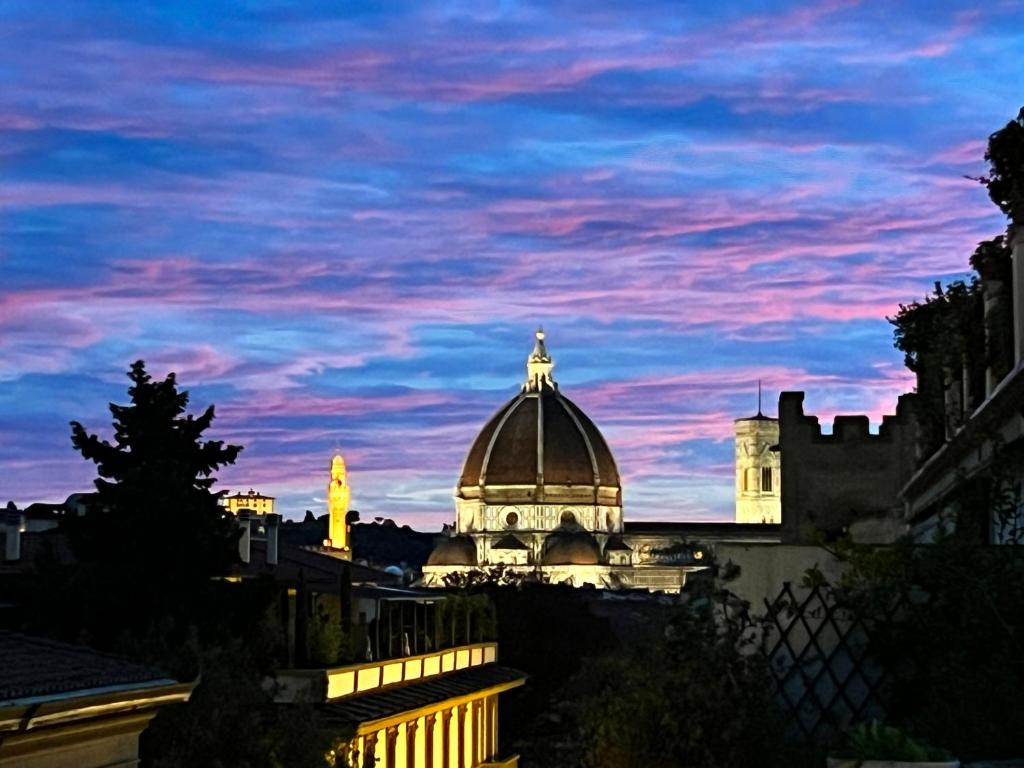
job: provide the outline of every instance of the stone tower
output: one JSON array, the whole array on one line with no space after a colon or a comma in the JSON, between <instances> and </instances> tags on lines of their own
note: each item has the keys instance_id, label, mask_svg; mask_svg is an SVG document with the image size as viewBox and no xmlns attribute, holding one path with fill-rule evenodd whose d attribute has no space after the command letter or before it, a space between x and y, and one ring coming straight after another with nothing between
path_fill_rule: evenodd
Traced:
<instances>
[{"instance_id":1,"label":"stone tower","mask_svg":"<svg viewBox=\"0 0 1024 768\"><path fill-rule=\"evenodd\" d=\"M779 424L777 419L762 415L760 404L760 388L759 384L759 408L755 416L735 420L735 463L736 477L735 506L737 523L781 523L781 465L778 447L779 437Z\"/></svg>"},{"instance_id":2,"label":"stone tower","mask_svg":"<svg viewBox=\"0 0 1024 768\"><path fill-rule=\"evenodd\" d=\"M346 552L350 552L347 516L350 499L350 491L347 481L347 474L345 462L340 455L334 455L331 466L331 477L327 491L329 519L328 538L325 542L325 546Z\"/></svg>"}]
</instances>

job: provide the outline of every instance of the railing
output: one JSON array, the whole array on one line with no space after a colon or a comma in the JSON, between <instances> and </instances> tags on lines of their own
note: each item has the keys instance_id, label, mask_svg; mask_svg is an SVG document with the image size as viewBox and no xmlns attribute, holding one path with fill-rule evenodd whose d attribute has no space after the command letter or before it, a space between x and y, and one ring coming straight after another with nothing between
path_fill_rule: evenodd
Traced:
<instances>
[{"instance_id":1,"label":"railing","mask_svg":"<svg viewBox=\"0 0 1024 768\"><path fill-rule=\"evenodd\" d=\"M518 768L518 754L501 759L493 759L480 764L479 768Z\"/></svg>"},{"instance_id":2,"label":"railing","mask_svg":"<svg viewBox=\"0 0 1024 768\"><path fill-rule=\"evenodd\" d=\"M384 688L402 683L424 679L451 672L495 662L497 658L497 644L492 642L460 646L430 653L332 668L311 670L281 670L276 673L274 696L276 702L285 703L300 701L325 702Z\"/></svg>"}]
</instances>

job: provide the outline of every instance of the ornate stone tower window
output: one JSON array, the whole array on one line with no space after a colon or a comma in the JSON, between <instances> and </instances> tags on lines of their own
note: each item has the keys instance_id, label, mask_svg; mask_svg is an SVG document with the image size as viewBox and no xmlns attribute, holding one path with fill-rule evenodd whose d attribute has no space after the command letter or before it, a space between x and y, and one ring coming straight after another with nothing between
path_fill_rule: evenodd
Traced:
<instances>
[{"instance_id":1,"label":"ornate stone tower window","mask_svg":"<svg viewBox=\"0 0 1024 768\"><path fill-rule=\"evenodd\" d=\"M781 506L780 483L781 462L778 448L779 428L777 419L766 416L760 411L760 384L758 410L756 416L735 420L736 521L743 523L781 523Z\"/></svg>"}]
</instances>

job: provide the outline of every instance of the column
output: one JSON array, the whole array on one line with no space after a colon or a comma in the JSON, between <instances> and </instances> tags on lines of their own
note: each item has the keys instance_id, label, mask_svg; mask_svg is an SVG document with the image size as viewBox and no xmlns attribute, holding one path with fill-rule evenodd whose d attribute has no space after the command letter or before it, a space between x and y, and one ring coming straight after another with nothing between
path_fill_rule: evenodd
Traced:
<instances>
[{"instance_id":1,"label":"column","mask_svg":"<svg viewBox=\"0 0 1024 768\"><path fill-rule=\"evenodd\" d=\"M398 726L389 726L386 730L385 739L385 764L386 768L397 768L396 761L396 742L398 734Z\"/></svg>"},{"instance_id":2,"label":"column","mask_svg":"<svg viewBox=\"0 0 1024 768\"><path fill-rule=\"evenodd\" d=\"M456 764L457 768L468 768L465 764L466 737L465 730L468 708L467 704L461 704L456 707L457 727L457 749L458 751Z\"/></svg>"},{"instance_id":3,"label":"column","mask_svg":"<svg viewBox=\"0 0 1024 768\"><path fill-rule=\"evenodd\" d=\"M480 753L482 761L486 761L491 757L490 740L490 710L487 698L481 701L482 714L480 722Z\"/></svg>"},{"instance_id":4,"label":"column","mask_svg":"<svg viewBox=\"0 0 1024 768\"><path fill-rule=\"evenodd\" d=\"M490 751L489 758L496 756L499 752L499 721L498 698L497 694L492 694L488 700L488 704L490 711Z\"/></svg>"},{"instance_id":5,"label":"column","mask_svg":"<svg viewBox=\"0 0 1024 768\"><path fill-rule=\"evenodd\" d=\"M417 759L416 740L416 736L418 725L417 720L413 720L406 723L406 768L414 768L418 763Z\"/></svg>"},{"instance_id":6,"label":"column","mask_svg":"<svg viewBox=\"0 0 1024 768\"><path fill-rule=\"evenodd\" d=\"M474 765L483 761L485 757L484 752L483 707L484 703L483 699L478 699L473 702L473 727L472 750Z\"/></svg>"},{"instance_id":7,"label":"column","mask_svg":"<svg viewBox=\"0 0 1024 768\"><path fill-rule=\"evenodd\" d=\"M425 768L435 768L434 763L434 727L436 720L436 713L430 713L424 717L425 750L424 751L424 764Z\"/></svg>"},{"instance_id":8,"label":"column","mask_svg":"<svg viewBox=\"0 0 1024 768\"><path fill-rule=\"evenodd\" d=\"M453 714L452 710L447 709L442 711L442 762L443 768L450 768L451 764L451 735L450 722Z\"/></svg>"},{"instance_id":9,"label":"column","mask_svg":"<svg viewBox=\"0 0 1024 768\"><path fill-rule=\"evenodd\" d=\"M361 760L363 768L375 768L376 764L376 747L378 732L371 732L364 737L363 742L363 750Z\"/></svg>"}]
</instances>

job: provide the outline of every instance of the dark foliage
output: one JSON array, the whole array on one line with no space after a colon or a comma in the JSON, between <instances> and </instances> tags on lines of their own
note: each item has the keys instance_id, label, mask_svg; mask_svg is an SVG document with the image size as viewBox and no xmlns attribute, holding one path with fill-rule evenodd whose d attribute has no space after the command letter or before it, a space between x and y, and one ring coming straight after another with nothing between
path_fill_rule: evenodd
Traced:
<instances>
[{"instance_id":1,"label":"dark foliage","mask_svg":"<svg viewBox=\"0 0 1024 768\"><path fill-rule=\"evenodd\" d=\"M196 600L196 612L184 643L170 643L160 631L135 640L134 656L148 657L183 676L192 664L198 663L201 680L188 705L163 710L143 735L140 752L144 764L158 768L192 766L257 768L324 767L324 755L345 733L326 725L318 710L310 705L273 705L269 691L261 685L277 664L283 639L282 631L274 616L275 588L271 583L234 584L216 581Z\"/></svg>"},{"instance_id":2,"label":"dark foliage","mask_svg":"<svg viewBox=\"0 0 1024 768\"><path fill-rule=\"evenodd\" d=\"M72 442L83 457L97 464L96 496L93 512L70 523L71 542L77 560L97 582L97 589L112 583L137 605L130 617L144 624L153 616L187 609L189 597L206 579L224 573L237 558L237 528L218 503L218 494L212 491L215 470L234 462L242 448L201 438L214 419L213 405L197 417L186 413L189 394L178 390L173 372L161 381L153 381L141 360L130 366L129 406L110 404L114 429L113 443L87 432L79 422L72 422ZM126 583L125 574L139 575L136 581Z\"/></svg>"},{"instance_id":3,"label":"dark foliage","mask_svg":"<svg viewBox=\"0 0 1024 768\"><path fill-rule=\"evenodd\" d=\"M1016 119L1009 122L1001 129L990 136L985 158L990 163L990 172L979 180L987 187L991 199L1010 220L1015 225L1024 224L1024 107Z\"/></svg>"},{"instance_id":4,"label":"dark foliage","mask_svg":"<svg viewBox=\"0 0 1024 768\"><path fill-rule=\"evenodd\" d=\"M425 564L436 543L437 534L417 531L406 525L398 526L389 520L367 523L352 522L353 517L358 518L358 513L352 510L349 514L351 525L351 538L354 560L364 560L372 566L383 568L390 565L407 566L418 571ZM282 540L301 545L319 545L327 537L328 515L315 516L307 510L306 518L302 522L286 521L281 529Z\"/></svg>"},{"instance_id":5,"label":"dark foliage","mask_svg":"<svg viewBox=\"0 0 1024 768\"><path fill-rule=\"evenodd\" d=\"M985 371L987 363L983 300L979 281L973 280L969 283L955 281L944 288L937 282L932 294L922 301L900 306L897 315L888 319L894 327L894 345L903 352L905 365L917 375L918 423L923 448L928 455L944 442L947 422L955 420L956 414L947 412L945 393L948 377L961 377L961 370L966 370L972 396L968 408L978 403L984 391Z\"/></svg>"},{"instance_id":6,"label":"dark foliage","mask_svg":"<svg viewBox=\"0 0 1024 768\"><path fill-rule=\"evenodd\" d=\"M1024 578L1024 556L1018 547L992 547L980 545L970 536L950 535L930 545L915 545L907 540L890 549L876 550L846 543L836 552L852 566L836 589L837 598L851 606L871 623L872 653L894 676L888 699L889 721L949 751L961 760L1019 757L1024 751L1024 705L1019 694L1024 688L1024 593L1019 586ZM894 618L887 618L892 605L903 606Z\"/></svg>"},{"instance_id":7,"label":"dark foliage","mask_svg":"<svg viewBox=\"0 0 1024 768\"><path fill-rule=\"evenodd\" d=\"M978 405L984 397L987 367L998 382L1013 366L1012 312L1010 301L1011 263L1007 237L999 236L979 244L969 261L982 279L973 278L969 283L956 281L944 287L937 282L933 294L922 301L900 306L898 314L888 319L894 326L894 343L904 354L905 365L917 375L918 415L923 460L943 444L948 429L955 430L960 424L959 408L949 409L944 397L948 385L956 392L965 373L968 387L962 394L968 412ZM986 186L991 199L1011 220L1011 229L1024 223L1024 112L1023 108L1018 118L990 136L985 156L990 172L977 180ZM985 296L981 281L987 283L994 292ZM987 316L984 306L986 299L989 304Z\"/></svg>"},{"instance_id":8,"label":"dark foliage","mask_svg":"<svg viewBox=\"0 0 1024 768\"><path fill-rule=\"evenodd\" d=\"M773 765L798 765L781 741L779 713L771 693L771 680L763 657L753 652L751 627L728 592L715 592L710 579L697 584L694 593L681 599L633 596L629 599L605 600L596 591L533 583L488 588L498 612L502 662L530 673L528 688L503 698L503 732L512 751L521 752L523 764L544 768L644 766L655 765L720 766ZM721 613L728 602L729 614Z\"/></svg>"},{"instance_id":9,"label":"dark foliage","mask_svg":"<svg viewBox=\"0 0 1024 768\"><path fill-rule=\"evenodd\" d=\"M580 718L584 765L590 768L638 768L651 765L700 766L704 768L738 768L742 766L795 765L795 760L782 740L782 714L774 699L772 681L765 657L756 650L757 629L748 619L743 606L726 591L709 588L691 593L689 601L673 610L659 641L627 646L622 653L590 663L578 680L584 692Z\"/></svg>"},{"instance_id":10,"label":"dark foliage","mask_svg":"<svg viewBox=\"0 0 1024 768\"><path fill-rule=\"evenodd\" d=\"M97 494L88 514L68 521L73 557L69 563L52 558L36 563L36 574L21 590L25 629L111 651L158 667L177 679L199 681L189 704L163 710L144 733L140 747L143 765L264 768L324 765L324 754L342 734L324 727L315 709L275 706L261 683L282 658L283 632L277 621L278 592L271 582L234 583L214 578L225 573L237 557L237 529L218 504L218 495L212 491L215 470L234 461L241 448L201 439L214 417L212 406L198 417L187 415L188 394L177 390L174 374L154 383L140 360L131 367L130 405L111 405L115 432L112 444L88 433L77 421L72 423L74 447L98 466Z\"/></svg>"}]
</instances>

